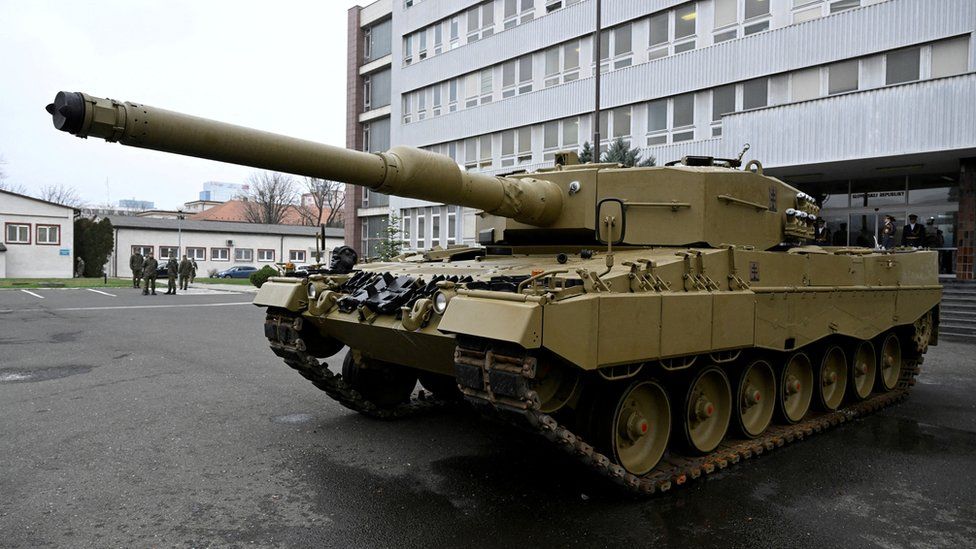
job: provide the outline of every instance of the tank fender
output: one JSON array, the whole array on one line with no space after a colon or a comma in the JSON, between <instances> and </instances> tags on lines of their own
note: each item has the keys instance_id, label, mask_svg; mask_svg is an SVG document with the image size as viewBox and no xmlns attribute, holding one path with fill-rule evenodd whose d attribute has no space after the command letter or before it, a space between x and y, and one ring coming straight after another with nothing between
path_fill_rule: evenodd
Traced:
<instances>
[{"instance_id":1,"label":"tank fender","mask_svg":"<svg viewBox=\"0 0 976 549\"><path fill-rule=\"evenodd\" d=\"M542 330L543 308L540 303L503 300L459 295L451 299L437 327L442 332L451 334L468 335L515 343L527 349L540 348L542 340Z\"/></svg>"},{"instance_id":2,"label":"tank fender","mask_svg":"<svg viewBox=\"0 0 976 549\"><path fill-rule=\"evenodd\" d=\"M286 277L271 277L260 288L252 304L261 307L273 307L286 309L293 312L301 311L307 308L307 291L302 279Z\"/></svg>"}]
</instances>

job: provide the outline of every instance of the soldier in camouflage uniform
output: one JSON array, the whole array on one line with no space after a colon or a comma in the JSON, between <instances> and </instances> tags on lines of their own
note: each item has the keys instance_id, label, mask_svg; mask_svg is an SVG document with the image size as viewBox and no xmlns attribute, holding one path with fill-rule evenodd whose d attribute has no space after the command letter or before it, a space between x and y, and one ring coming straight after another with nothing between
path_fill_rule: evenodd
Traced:
<instances>
[{"instance_id":1,"label":"soldier in camouflage uniform","mask_svg":"<svg viewBox=\"0 0 976 549\"><path fill-rule=\"evenodd\" d=\"M179 286L181 290L188 290L188 282L192 274L193 267L190 261L188 260L186 255L183 255L178 267L179 281Z\"/></svg>"},{"instance_id":2,"label":"soldier in camouflage uniform","mask_svg":"<svg viewBox=\"0 0 976 549\"><path fill-rule=\"evenodd\" d=\"M140 288L140 281L142 277L142 270L144 259L140 252L134 251L130 258L130 269L132 273L133 281L132 279L133 288Z\"/></svg>"},{"instance_id":3,"label":"soldier in camouflage uniform","mask_svg":"<svg viewBox=\"0 0 976 549\"><path fill-rule=\"evenodd\" d=\"M143 295L149 295L150 291L150 284L152 295L156 295L156 281L158 265L157 260L153 257L153 253L150 249L144 260L142 268L143 278Z\"/></svg>"},{"instance_id":4,"label":"soldier in camouflage uniform","mask_svg":"<svg viewBox=\"0 0 976 549\"><path fill-rule=\"evenodd\" d=\"M166 295L176 295L176 279L178 271L178 263L175 257L170 257L167 263L167 271L168 287Z\"/></svg>"}]
</instances>

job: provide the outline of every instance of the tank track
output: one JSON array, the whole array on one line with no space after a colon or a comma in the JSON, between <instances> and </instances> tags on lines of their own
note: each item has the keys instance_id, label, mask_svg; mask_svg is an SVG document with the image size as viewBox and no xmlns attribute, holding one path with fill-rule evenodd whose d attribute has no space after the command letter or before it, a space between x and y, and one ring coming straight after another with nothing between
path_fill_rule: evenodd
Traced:
<instances>
[{"instance_id":1,"label":"tank track","mask_svg":"<svg viewBox=\"0 0 976 549\"><path fill-rule=\"evenodd\" d=\"M480 347L477 342L468 341L457 348L455 355L456 370L466 399L482 411L496 414L518 426L538 434L572 456L589 469L631 492L648 495L663 492L685 485L688 481L723 470L751 458L817 434L836 426L873 413L907 397L924 357L919 356L905 363L896 388L886 393L878 394L833 412L808 414L805 419L794 425L771 425L764 434L755 439L733 439L724 441L717 450L702 456L683 456L669 452L653 470L641 477L629 473L550 415L539 411L539 398L530 387L536 371L536 357L508 349L497 351L486 342Z\"/></svg>"},{"instance_id":2,"label":"tank track","mask_svg":"<svg viewBox=\"0 0 976 549\"><path fill-rule=\"evenodd\" d=\"M265 326L265 334L274 353L283 359L286 364L294 369L333 399L345 407L370 417L385 420L402 418L428 412L448 406L450 402L436 398L422 390L409 401L391 408L379 406L363 397L360 393L344 381L341 375L331 372L323 362L309 353L305 343L299 336L303 320L300 316L283 313L269 312L266 317Z\"/></svg>"}]
</instances>

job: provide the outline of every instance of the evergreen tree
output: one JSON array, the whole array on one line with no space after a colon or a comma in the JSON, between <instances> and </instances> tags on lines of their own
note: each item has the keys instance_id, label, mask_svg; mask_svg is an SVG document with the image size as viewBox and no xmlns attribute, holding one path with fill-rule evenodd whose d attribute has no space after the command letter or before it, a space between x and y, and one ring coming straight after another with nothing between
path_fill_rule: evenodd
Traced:
<instances>
[{"instance_id":1,"label":"evergreen tree","mask_svg":"<svg viewBox=\"0 0 976 549\"><path fill-rule=\"evenodd\" d=\"M641 152L639 148L629 148L626 142L621 138L617 138L610 146L606 152L601 156L601 162L610 163L618 163L628 167L638 166L639 167L654 166L656 161L655 156L650 156L644 160L640 160Z\"/></svg>"},{"instance_id":2,"label":"evergreen tree","mask_svg":"<svg viewBox=\"0 0 976 549\"><path fill-rule=\"evenodd\" d=\"M388 223L384 231L384 239L378 243L377 248L378 259L382 261L389 261L401 254L402 244L400 221L400 217L391 211L388 219Z\"/></svg>"},{"instance_id":3,"label":"evergreen tree","mask_svg":"<svg viewBox=\"0 0 976 549\"><path fill-rule=\"evenodd\" d=\"M113 226L107 217L97 222L92 219L80 218L74 222L74 241L75 257L81 257L85 262L84 277L102 277L104 273L104 266L113 248L114 242Z\"/></svg>"},{"instance_id":4,"label":"evergreen tree","mask_svg":"<svg viewBox=\"0 0 976 549\"><path fill-rule=\"evenodd\" d=\"M593 154L593 149L590 143L588 141L584 142L580 151L578 155L580 163L588 163L593 162L594 155Z\"/></svg>"}]
</instances>

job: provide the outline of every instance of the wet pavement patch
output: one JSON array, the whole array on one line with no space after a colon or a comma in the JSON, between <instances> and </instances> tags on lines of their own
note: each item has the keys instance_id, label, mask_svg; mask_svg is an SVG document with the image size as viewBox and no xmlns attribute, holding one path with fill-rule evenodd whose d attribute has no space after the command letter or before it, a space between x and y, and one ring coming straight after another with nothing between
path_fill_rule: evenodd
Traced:
<instances>
[{"instance_id":1,"label":"wet pavement patch","mask_svg":"<svg viewBox=\"0 0 976 549\"><path fill-rule=\"evenodd\" d=\"M71 365L67 366L62 366L34 369L4 368L0 368L0 383L23 383L43 381L62 378L74 375L87 373L91 371L94 367L79 365Z\"/></svg>"},{"instance_id":2,"label":"wet pavement patch","mask_svg":"<svg viewBox=\"0 0 976 549\"><path fill-rule=\"evenodd\" d=\"M315 417L309 414L299 413L298 414L294 414L272 417L271 420L276 423L291 424L301 424L309 422L313 420Z\"/></svg>"}]
</instances>

